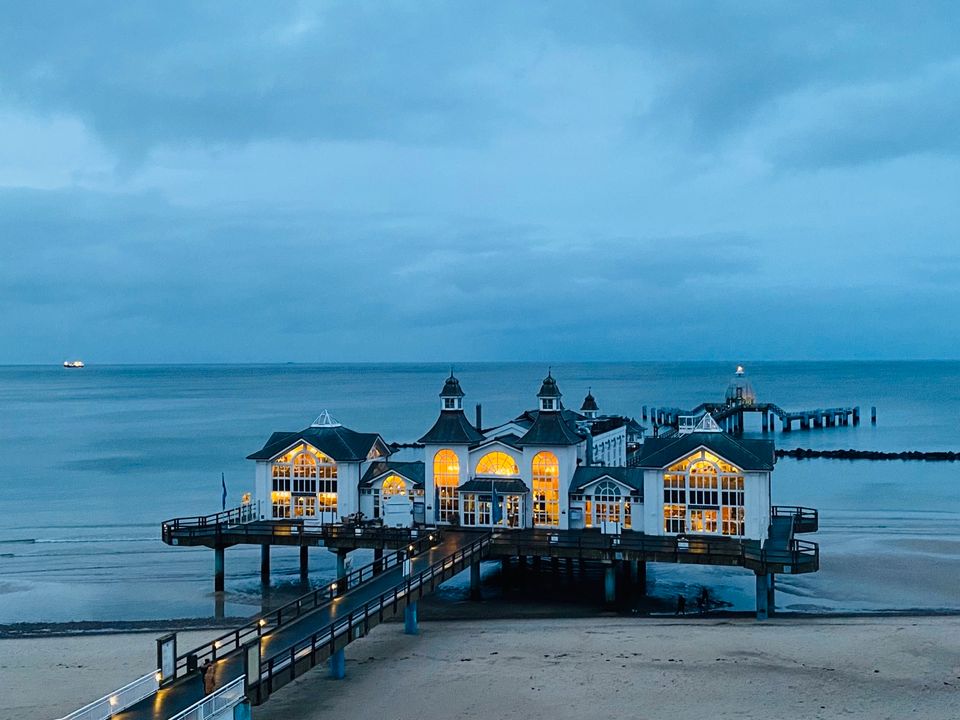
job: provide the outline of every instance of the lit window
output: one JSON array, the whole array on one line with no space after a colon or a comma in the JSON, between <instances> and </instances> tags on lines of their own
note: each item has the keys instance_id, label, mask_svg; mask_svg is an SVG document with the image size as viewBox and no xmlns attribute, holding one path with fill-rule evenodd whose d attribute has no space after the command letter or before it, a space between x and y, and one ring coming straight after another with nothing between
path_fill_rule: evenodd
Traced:
<instances>
[{"instance_id":1,"label":"lit window","mask_svg":"<svg viewBox=\"0 0 960 720\"><path fill-rule=\"evenodd\" d=\"M621 492L619 487L611 482L605 481L598 484L594 490L593 495L594 521L598 525L604 522L621 523Z\"/></svg>"},{"instance_id":2,"label":"lit window","mask_svg":"<svg viewBox=\"0 0 960 720\"><path fill-rule=\"evenodd\" d=\"M732 536L743 536L745 529L745 509L744 478L741 471L708 451L698 451L670 467L664 475L664 531L671 533L695 532L700 533L719 533Z\"/></svg>"},{"instance_id":3,"label":"lit window","mask_svg":"<svg viewBox=\"0 0 960 720\"><path fill-rule=\"evenodd\" d=\"M519 469L516 463L511 456L503 452L496 451L484 455L477 464L476 473L477 476L487 476L491 475L500 476L519 476Z\"/></svg>"},{"instance_id":4,"label":"lit window","mask_svg":"<svg viewBox=\"0 0 960 720\"><path fill-rule=\"evenodd\" d=\"M557 458L552 452L541 452L536 455L532 462L533 506L533 520L535 526L559 526L559 463Z\"/></svg>"},{"instance_id":5,"label":"lit window","mask_svg":"<svg viewBox=\"0 0 960 720\"><path fill-rule=\"evenodd\" d=\"M439 503L437 510L437 520L444 522L450 522L452 517L457 517L459 513L457 490L459 483L459 474L460 470L458 456L451 449L442 449L435 454L433 466L434 484L438 491Z\"/></svg>"},{"instance_id":6,"label":"lit window","mask_svg":"<svg viewBox=\"0 0 960 720\"><path fill-rule=\"evenodd\" d=\"M279 519L294 517L315 517L320 512L337 516L337 466L333 459L309 445L302 443L273 462L271 467L273 517Z\"/></svg>"}]
</instances>

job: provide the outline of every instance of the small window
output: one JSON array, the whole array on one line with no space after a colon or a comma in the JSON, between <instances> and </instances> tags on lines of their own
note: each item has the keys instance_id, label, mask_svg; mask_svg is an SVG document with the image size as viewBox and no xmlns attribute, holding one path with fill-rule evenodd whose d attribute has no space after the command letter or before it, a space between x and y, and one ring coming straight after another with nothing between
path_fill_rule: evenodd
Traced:
<instances>
[{"instance_id":1,"label":"small window","mask_svg":"<svg viewBox=\"0 0 960 720\"><path fill-rule=\"evenodd\" d=\"M455 400L454 398L444 398L444 409L456 409Z\"/></svg>"},{"instance_id":2,"label":"small window","mask_svg":"<svg viewBox=\"0 0 960 720\"><path fill-rule=\"evenodd\" d=\"M543 399L543 409L548 410L554 410L554 399Z\"/></svg>"}]
</instances>

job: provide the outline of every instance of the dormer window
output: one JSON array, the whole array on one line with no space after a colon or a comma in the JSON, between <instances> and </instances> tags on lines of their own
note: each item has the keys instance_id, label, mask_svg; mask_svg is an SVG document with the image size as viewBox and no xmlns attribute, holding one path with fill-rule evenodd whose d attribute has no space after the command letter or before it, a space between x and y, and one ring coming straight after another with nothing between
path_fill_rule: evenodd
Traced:
<instances>
[{"instance_id":1,"label":"dormer window","mask_svg":"<svg viewBox=\"0 0 960 720\"><path fill-rule=\"evenodd\" d=\"M554 410L554 400L551 398L542 398L542 410Z\"/></svg>"},{"instance_id":2,"label":"dormer window","mask_svg":"<svg viewBox=\"0 0 960 720\"><path fill-rule=\"evenodd\" d=\"M448 410L453 410L457 409L456 406L456 398L445 397L447 398L443 398L443 409Z\"/></svg>"}]
</instances>

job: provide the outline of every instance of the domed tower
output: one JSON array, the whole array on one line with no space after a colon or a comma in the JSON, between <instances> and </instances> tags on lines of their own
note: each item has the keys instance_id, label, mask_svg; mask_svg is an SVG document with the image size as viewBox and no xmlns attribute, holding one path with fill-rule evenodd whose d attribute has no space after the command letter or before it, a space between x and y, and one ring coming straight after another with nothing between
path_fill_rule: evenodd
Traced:
<instances>
[{"instance_id":1,"label":"domed tower","mask_svg":"<svg viewBox=\"0 0 960 720\"><path fill-rule=\"evenodd\" d=\"M441 406L439 415L435 423L419 441L424 445L424 468L425 518L427 523L440 522L456 522L459 518L458 486L466 479L469 468L469 447L484 440L483 434L466 419L462 407L464 392L452 370L440 393Z\"/></svg>"},{"instance_id":2,"label":"domed tower","mask_svg":"<svg viewBox=\"0 0 960 720\"><path fill-rule=\"evenodd\" d=\"M595 419L599 413L599 408L593 395L590 388L588 388L588 392L581 406L580 411L587 419Z\"/></svg>"},{"instance_id":3,"label":"domed tower","mask_svg":"<svg viewBox=\"0 0 960 720\"><path fill-rule=\"evenodd\" d=\"M542 412L558 412L562 407L560 402L562 395L555 380L552 376L552 371L548 370L548 376L544 379L540 390L537 395L539 402L539 410Z\"/></svg>"},{"instance_id":4,"label":"domed tower","mask_svg":"<svg viewBox=\"0 0 960 720\"><path fill-rule=\"evenodd\" d=\"M756 394L752 385L745 375L745 371L742 365L738 365L734 376L726 388L725 401L727 405L737 405L752 406L756 404Z\"/></svg>"}]
</instances>

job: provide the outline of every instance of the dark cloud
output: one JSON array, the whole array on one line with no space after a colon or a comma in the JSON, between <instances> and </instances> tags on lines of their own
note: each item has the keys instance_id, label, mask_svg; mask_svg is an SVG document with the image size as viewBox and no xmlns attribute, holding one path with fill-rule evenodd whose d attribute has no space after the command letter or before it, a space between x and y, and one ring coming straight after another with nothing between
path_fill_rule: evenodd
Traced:
<instances>
[{"instance_id":1,"label":"dark cloud","mask_svg":"<svg viewBox=\"0 0 960 720\"><path fill-rule=\"evenodd\" d=\"M0 361L57 360L62 353L118 361L734 357L747 345L764 357L948 356L960 293L950 247L960 226L956 196L960 62L955 4L617 2L605 3L102 3L22 3L6 8L0 30Z\"/></svg>"}]
</instances>

